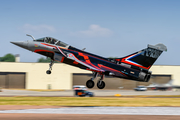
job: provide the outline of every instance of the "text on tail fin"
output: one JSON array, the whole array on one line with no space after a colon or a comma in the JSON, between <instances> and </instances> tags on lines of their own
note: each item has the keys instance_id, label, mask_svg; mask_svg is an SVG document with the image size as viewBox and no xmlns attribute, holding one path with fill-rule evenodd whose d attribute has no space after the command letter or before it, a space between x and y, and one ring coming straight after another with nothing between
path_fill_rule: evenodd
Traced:
<instances>
[{"instance_id":1,"label":"text on tail fin","mask_svg":"<svg viewBox=\"0 0 180 120\"><path fill-rule=\"evenodd\" d=\"M117 59L116 60L121 62L124 63L139 67L147 69L149 69L161 54L163 51L167 51L167 49L165 45L161 44L156 44L158 45L148 45L148 48L144 49L140 51L130 55L123 58Z\"/></svg>"}]
</instances>

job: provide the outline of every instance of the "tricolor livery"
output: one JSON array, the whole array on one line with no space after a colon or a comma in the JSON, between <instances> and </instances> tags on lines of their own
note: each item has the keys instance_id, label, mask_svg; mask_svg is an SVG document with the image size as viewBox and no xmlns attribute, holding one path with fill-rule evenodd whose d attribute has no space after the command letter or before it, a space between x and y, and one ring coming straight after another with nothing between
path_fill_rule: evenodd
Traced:
<instances>
[{"instance_id":1,"label":"tricolor livery","mask_svg":"<svg viewBox=\"0 0 180 120\"><path fill-rule=\"evenodd\" d=\"M151 76L151 71L149 71L150 68L163 51L167 51L167 50L166 46L162 44L152 45L148 45L148 47L147 48L140 51L134 53L125 57L114 59L106 58L86 52L86 51L78 49L58 40L51 37L46 37L38 39L34 39L31 35L27 35L32 37L33 39L32 41L16 42L10 42L16 45L26 49L34 52L51 58L51 62L50 65L49 70L46 71L47 74L51 74L52 66L54 61L56 61L71 65L82 69L89 70L93 72L93 77L85 83L88 88L93 88L94 86L94 81L93 81L99 74L100 78L98 82L97 83L97 87L102 90L105 86L105 82L103 80L104 76L112 76L127 79L144 82L148 82Z\"/></svg>"}]
</instances>

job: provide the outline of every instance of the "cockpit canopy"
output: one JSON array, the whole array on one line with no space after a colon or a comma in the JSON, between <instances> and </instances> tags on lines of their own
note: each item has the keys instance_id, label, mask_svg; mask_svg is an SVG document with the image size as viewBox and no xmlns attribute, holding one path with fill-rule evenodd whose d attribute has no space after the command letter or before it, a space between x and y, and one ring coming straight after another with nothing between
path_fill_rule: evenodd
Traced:
<instances>
[{"instance_id":1,"label":"cockpit canopy","mask_svg":"<svg viewBox=\"0 0 180 120\"><path fill-rule=\"evenodd\" d=\"M63 47L68 47L69 45L54 38L50 37L46 37L42 38L34 40L34 41L39 42L43 42L56 45Z\"/></svg>"}]
</instances>

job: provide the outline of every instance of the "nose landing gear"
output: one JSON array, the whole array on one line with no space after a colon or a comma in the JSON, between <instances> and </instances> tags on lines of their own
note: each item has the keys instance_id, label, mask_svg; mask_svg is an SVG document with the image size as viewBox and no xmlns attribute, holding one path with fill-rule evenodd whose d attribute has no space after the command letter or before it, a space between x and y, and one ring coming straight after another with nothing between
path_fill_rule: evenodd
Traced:
<instances>
[{"instance_id":1,"label":"nose landing gear","mask_svg":"<svg viewBox=\"0 0 180 120\"><path fill-rule=\"evenodd\" d=\"M47 69L46 74L51 74L51 72L52 71L48 70Z\"/></svg>"},{"instance_id":2,"label":"nose landing gear","mask_svg":"<svg viewBox=\"0 0 180 120\"><path fill-rule=\"evenodd\" d=\"M47 74L51 74L52 67L54 63L54 60L51 60L51 63L49 65L49 70L46 71Z\"/></svg>"}]
</instances>

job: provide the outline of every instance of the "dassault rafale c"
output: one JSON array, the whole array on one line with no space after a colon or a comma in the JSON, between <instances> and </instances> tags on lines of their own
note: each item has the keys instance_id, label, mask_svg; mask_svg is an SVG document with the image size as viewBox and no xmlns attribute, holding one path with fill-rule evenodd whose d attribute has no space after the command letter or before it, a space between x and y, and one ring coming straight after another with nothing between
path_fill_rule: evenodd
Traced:
<instances>
[{"instance_id":1,"label":"dassault rafale c","mask_svg":"<svg viewBox=\"0 0 180 120\"><path fill-rule=\"evenodd\" d=\"M127 79L143 82L147 82L150 80L151 74L152 73L149 69L161 54L163 51L167 51L167 47L165 45L161 44L154 45L150 45L145 49L139 51L129 55L125 57L113 59L102 57L79 49L69 45L63 42L51 37L46 37L38 39L34 39L35 38L34 37L30 35L26 35L34 38L30 41L16 42L10 42L12 43L23 48L34 52L48 57L51 58L51 62L49 65L49 70L46 71L47 74L51 74L52 66L53 66L53 62L56 61L78 67L82 69L89 70L93 72L93 77L85 83L88 88L93 88L94 86L94 81L93 81L99 74L100 78L97 83L97 87L102 90L105 86L105 82L103 80L104 76L112 76Z\"/></svg>"}]
</instances>

